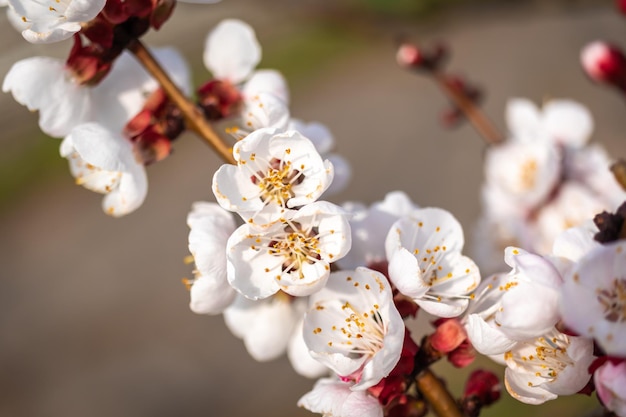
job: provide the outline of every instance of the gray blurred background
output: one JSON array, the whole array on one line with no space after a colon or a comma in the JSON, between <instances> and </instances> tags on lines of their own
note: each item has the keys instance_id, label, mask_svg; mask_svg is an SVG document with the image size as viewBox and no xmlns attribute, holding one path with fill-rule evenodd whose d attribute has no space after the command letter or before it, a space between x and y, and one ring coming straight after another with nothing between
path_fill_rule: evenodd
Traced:
<instances>
[{"instance_id":1,"label":"gray blurred background","mask_svg":"<svg viewBox=\"0 0 626 417\"><path fill-rule=\"evenodd\" d=\"M261 364L249 358L241 342L229 333L220 317L196 316L188 310L188 294L180 280L191 275L191 267L183 264L187 251L186 215L193 201L212 200L209 181L220 162L203 143L190 135L180 139L171 158L148 168L150 189L144 206L122 220L109 218L100 211L100 196L76 186L57 150L60 142L38 133L36 118L7 95L0 95L1 137L0 174L0 417L27 417L310 416L294 405L314 383L296 375L284 359ZM444 207L457 215L469 235L478 212L484 144L469 126L447 131L438 122L446 101L430 81L405 72L395 65L395 40L401 33L416 41L445 40L452 48L451 68L486 89L485 110L502 130L506 99L519 96L540 102L548 98L572 98L588 105L597 123L593 141L604 143L614 157L625 156L626 105L615 92L590 84L579 68L578 53L589 40L606 39L626 46L626 21L614 9L612 1L544 1L274 0L226 0L213 6L179 4L172 21L146 39L152 46L178 45L195 69L196 85L209 76L201 63L201 49L207 32L222 18L235 17L252 23L265 50L262 67L282 69L290 80L293 116L327 124L337 139L337 150L352 162L354 176L351 187L332 201L358 200L369 203L396 189L405 190L418 205ZM70 45L28 46L2 16L0 27L0 74L6 74L13 61L33 55L64 56ZM565 398L537 408L517 404L504 393L504 400L484 415L568 415L590 411L595 400ZM451 379L450 387L459 395L463 379ZM452 372L444 362L437 367L438 372Z\"/></svg>"}]
</instances>

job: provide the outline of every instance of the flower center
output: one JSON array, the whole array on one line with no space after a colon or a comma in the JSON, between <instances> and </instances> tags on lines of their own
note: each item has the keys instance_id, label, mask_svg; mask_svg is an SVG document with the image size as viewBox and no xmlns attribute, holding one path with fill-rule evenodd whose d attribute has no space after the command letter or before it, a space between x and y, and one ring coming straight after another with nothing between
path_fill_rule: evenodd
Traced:
<instances>
[{"instance_id":1,"label":"flower center","mask_svg":"<svg viewBox=\"0 0 626 417\"><path fill-rule=\"evenodd\" d=\"M613 285L611 289L597 289L596 291L598 300L604 309L604 316L607 321L614 322L622 322L626 321L626 280L622 278L623 279L614 278Z\"/></svg>"},{"instance_id":2,"label":"flower center","mask_svg":"<svg viewBox=\"0 0 626 417\"><path fill-rule=\"evenodd\" d=\"M516 366L537 377L543 378L550 382L556 379L559 372L564 370L567 366L575 364L566 351L570 344L568 336L561 333L553 332L546 336L535 339L534 343L529 343L524 347L514 352L509 351L505 353L505 360L514 362ZM532 382L528 382L529 386L533 386Z\"/></svg>"},{"instance_id":3,"label":"flower center","mask_svg":"<svg viewBox=\"0 0 626 417\"><path fill-rule=\"evenodd\" d=\"M284 228L283 233L272 234L272 239L268 245L269 248L268 253L283 258L282 271L288 273L294 271L298 271L300 280L304 277L302 270L303 264L312 264L320 259L319 238L317 228L314 227L308 230L303 229L298 222L292 222Z\"/></svg>"},{"instance_id":4,"label":"flower center","mask_svg":"<svg viewBox=\"0 0 626 417\"><path fill-rule=\"evenodd\" d=\"M382 349L385 332L385 327L377 304L373 304L370 310L366 312L358 311L350 302L345 302L341 308L345 315L341 327L333 326L333 330L341 332L341 344L349 348L351 354L359 357L365 355L370 357L373 356Z\"/></svg>"},{"instance_id":5,"label":"flower center","mask_svg":"<svg viewBox=\"0 0 626 417\"><path fill-rule=\"evenodd\" d=\"M283 207L285 207L288 200L294 196L293 186L301 183L304 179L302 172L292 168L292 163L289 161L284 161L273 157L269 162L269 168L264 172L259 170L251 177L251 181L259 186L260 190L259 196L264 203L274 202Z\"/></svg>"},{"instance_id":6,"label":"flower center","mask_svg":"<svg viewBox=\"0 0 626 417\"><path fill-rule=\"evenodd\" d=\"M520 166L520 184L523 191L527 191L534 188L536 180L537 172L537 161L534 159L528 159Z\"/></svg>"}]
</instances>

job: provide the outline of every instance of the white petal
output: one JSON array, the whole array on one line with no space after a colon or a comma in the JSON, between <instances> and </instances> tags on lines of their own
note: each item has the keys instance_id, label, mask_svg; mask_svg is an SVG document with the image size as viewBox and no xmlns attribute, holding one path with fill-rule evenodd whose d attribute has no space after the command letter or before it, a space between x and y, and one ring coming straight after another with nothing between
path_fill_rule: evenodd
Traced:
<instances>
[{"instance_id":1,"label":"white petal","mask_svg":"<svg viewBox=\"0 0 626 417\"><path fill-rule=\"evenodd\" d=\"M403 247L394 254L389 263L389 275L390 279L401 293L409 297L416 299L423 297L430 287L425 284L416 258Z\"/></svg>"},{"instance_id":2,"label":"white petal","mask_svg":"<svg viewBox=\"0 0 626 417\"><path fill-rule=\"evenodd\" d=\"M19 61L12 66L4 80L2 88L3 92L11 92L15 100L32 111L39 110L39 125L43 132L55 137L62 137L68 135L72 128L82 123L89 121L92 113L92 107L90 102L89 89L79 85L72 80L70 73L66 70L63 62L54 58L40 57L33 57Z\"/></svg>"},{"instance_id":3,"label":"white petal","mask_svg":"<svg viewBox=\"0 0 626 417\"><path fill-rule=\"evenodd\" d=\"M294 329L287 351L289 360L292 366L297 373L308 378L317 378L328 373L329 369L320 362L314 359L309 352L309 350L304 341L303 334L303 320L300 320Z\"/></svg>"},{"instance_id":4,"label":"white petal","mask_svg":"<svg viewBox=\"0 0 626 417\"><path fill-rule=\"evenodd\" d=\"M593 131L593 119L588 109L579 103L569 100L554 100L547 103L543 108L543 123L547 132L553 140L564 145L574 147L581 147L587 143Z\"/></svg>"},{"instance_id":5,"label":"white petal","mask_svg":"<svg viewBox=\"0 0 626 417\"><path fill-rule=\"evenodd\" d=\"M242 21L233 19L227 19L219 23L207 37L204 54L204 64L212 73L215 78L229 81L234 84L244 81L261 60L261 48L257 40L253 29L247 24Z\"/></svg>"},{"instance_id":6,"label":"white petal","mask_svg":"<svg viewBox=\"0 0 626 417\"><path fill-rule=\"evenodd\" d=\"M538 130L539 129L540 117L539 109L530 100L519 98L509 99L507 103L506 112L505 116L507 125L512 134L514 139L525 140L538 138L533 138Z\"/></svg>"},{"instance_id":7,"label":"white petal","mask_svg":"<svg viewBox=\"0 0 626 417\"><path fill-rule=\"evenodd\" d=\"M284 101L273 94L264 92L244 99L244 107L241 112L243 129L255 130L263 128L268 128L285 129L288 124L290 116L288 107Z\"/></svg>"},{"instance_id":8,"label":"white petal","mask_svg":"<svg viewBox=\"0 0 626 417\"><path fill-rule=\"evenodd\" d=\"M291 335L296 324L300 317L297 313L298 309L288 297L280 296L260 301L252 301L239 296L234 303L224 311L224 319L230 330L238 337L242 337L247 350L254 359L260 361L267 361L275 359L285 352Z\"/></svg>"},{"instance_id":9,"label":"white petal","mask_svg":"<svg viewBox=\"0 0 626 417\"><path fill-rule=\"evenodd\" d=\"M332 182L326 191L326 195L330 195L344 191L349 184L352 176L352 170L348 161L340 155L336 154L327 155L328 161L333 165L334 175Z\"/></svg>"},{"instance_id":10,"label":"white petal","mask_svg":"<svg viewBox=\"0 0 626 417\"><path fill-rule=\"evenodd\" d=\"M253 97L262 93L269 93L277 97L287 105L289 104L289 91L286 80L281 73L275 70L270 70L266 69L254 71L251 76L246 82L242 89L242 94L246 97ZM302 132L306 136L305 132Z\"/></svg>"},{"instance_id":11,"label":"white petal","mask_svg":"<svg viewBox=\"0 0 626 417\"><path fill-rule=\"evenodd\" d=\"M529 387L528 382L527 375L515 372L508 368L505 371L505 386L510 395L517 400L527 404L538 405L550 400L556 399L557 395L550 392L545 389L538 386Z\"/></svg>"},{"instance_id":12,"label":"white petal","mask_svg":"<svg viewBox=\"0 0 626 417\"><path fill-rule=\"evenodd\" d=\"M502 354L511 349L516 342L506 337L503 333L487 323L476 314L470 314L468 317L468 321L465 327L469 338L474 348L483 355L495 355Z\"/></svg>"}]
</instances>

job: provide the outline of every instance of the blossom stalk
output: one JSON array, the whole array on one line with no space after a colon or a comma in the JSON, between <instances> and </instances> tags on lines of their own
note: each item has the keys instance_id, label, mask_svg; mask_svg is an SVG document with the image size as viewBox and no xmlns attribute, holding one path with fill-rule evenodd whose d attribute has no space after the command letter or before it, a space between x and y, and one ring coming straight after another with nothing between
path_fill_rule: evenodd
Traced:
<instances>
[{"instance_id":1,"label":"blossom stalk","mask_svg":"<svg viewBox=\"0 0 626 417\"><path fill-rule=\"evenodd\" d=\"M235 164L231 148L222 141L211 125L206 121L202 114L201 110L186 97L163 70L141 41L135 40L129 44L128 49L140 62L144 67L159 83L168 96L179 108L183 114L190 129L200 136L225 162Z\"/></svg>"},{"instance_id":2,"label":"blossom stalk","mask_svg":"<svg viewBox=\"0 0 626 417\"><path fill-rule=\"evenodd\" d=\"M462 417L462 414L454 399L435 374L430 369L425 369L415 377L416 386L430 405L437 416L442 417Z\"/></svg>"},{"instance_id":3,"label":"blossom stalk","mask_svg":"<svg viewBox=\"0 0 626 417\"><path fill-rule=\"evenodd\" d=\"M436 83L450 100L458 107L471 123L475 129L484 139L489 145L495 145L503 142L504 137L487 117L470 98L466 96L463 92L456 88L448 82L448 77L442 72L435 71L431 73Z\"/></svg>"}]
</instances>

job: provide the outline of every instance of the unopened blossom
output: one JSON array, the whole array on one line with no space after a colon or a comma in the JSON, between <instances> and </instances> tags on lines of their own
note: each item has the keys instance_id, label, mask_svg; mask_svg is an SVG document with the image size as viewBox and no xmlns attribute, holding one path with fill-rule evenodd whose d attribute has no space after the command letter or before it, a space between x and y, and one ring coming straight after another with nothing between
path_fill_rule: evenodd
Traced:
<instances>
[{"instance_id":1,"label":"unopened blossom","mask_svg":"<svg viewBox=\"0 0 626 417\"><path fill-rule=\"evenodd\" d=\"M508 274L495 276L488 280L488 284L477 290L466 323L469 338L480 353L492 355L500 353L514 342L534 338L544 334L554 327L559 320L558 303L559 289L563 281L558 271L550 261L538 255L530 253L518 248L510 247L505 250L505 261L512 269Z\"/></svg>"},{"instance_id":2,"label":"unopened blossom","mask_svg":"<svg viewBox=\"0 0 626 417\"><path fill-rule=\"evenodd\" d=\"M579 260L568 275L564 276L564 283L561 289L560 305L564 323L570 328L581 335L594 338L605 353L622 357L626 355L626 242L621 241L616 242L596 247Z\"/></svg>"},{"instance_id":3,"label":"unopened blossom","mask_svg":"<svg viewBox=\"0 0 626 417\"><path fill-rule=\"evenodd\" d=\"M574 394L581 390L588 382L590 378L588 368L594 359L593 352L593 341L587 338L571 336L552 330L543 336L516 344L512 349L503 355L507 366L505 373L505 385L508 392L516 399L524 403L537 405L564 395Z\"/></svg>"},{"instance_id":4,"label":"unopened blossom","mask_svg":"<svg viewBox=\"0 0 626 417\"><path fill-rule=\"evenodd\" d=\"M312 391L309 392L298 400L298 406L315 413L320 413L324 417L383 417L383 407L376 398L368 394L367 391L358 390L354 391L352 389L353 384L349 382L345 382L332 378L325 378L317 381Z\"/></svg>"},{"instance_id":5,"label":"unopened blossom","mask_svg":"<svg viewBox=\"0 0 626 417\"><path fill-rule=\"evenodd\" d=\"M281 292L271 297L261 300L250 300L242 296L238 295L233 303L224 310L224 320L230 331L237 337L242 339L249 354L257 361L267 361L275 359L284 354L294 334L306 308L306 299L296 299Z\"/></svg>"},{"instance_id":6,"label":"unopened blossom","mask_svg":"<svg viewBox=\"0 0 626 417\"><path fill-rule=\"evenodd\" d=\"M389 262L389 277L399 291L414 300L421 308L434 315L441 317L454 317L460 315L467 308L470 296L480 282L480 273L474 262L469 258L461 254L464 243L463 231L457 220L446 210L435 208L425 208L416 211L394 223L388 233L386 240L386 251Z\"/></svg>"},{"instance_id":7,"label":"unopened blossom","mask_svg":"<svg viewBox=\"0 0 626 417\"><path fill-rule=\"evenodd\" d=\"M195 202L187 218L187 223L190 229L189 236L189 248L196 266L193 279L187 282L190 286L190 309L196 313L203 314L219 314L234 301L236 292L228 283L226 270L227 266L226 245L229 237L236 228L233 216L214 203L202 202Z\"/></svg>"},{"instance_id":8,"label":"unopened blossom","mask_svg":"<svg viewBox=\"0 0 626 417\"><path fill-rule=\"evenodd\" d=\"M626 57L619 47L603 41L595 41L588 44L581 50L580 59L582 66L589 78L596 82L611 84L623 90L626 88Z\"/></svg>"},{"instance_id":9,"label":"unopened blossom","mask_svg":"<svg viewBox=\"0 0 626 417\"><path fill-rule=\"evenodd\" d=\"M130 213L141 205L147 193L147 179L144 166L135 158L131 142L119 134L111 131L98 124L88 123L77 127L63 140L60 150L62 156L68 159L71 173L75 177L78 184L88 189L105 195L102 205L105 213L117 217Z\"/></svg>"},{"instance_id":10,"label":"unopened blossom","mask_svg":"<svg viewBox=\"0 0 626 417\"><path fill-rule=\"evenodd\" d=\"M226 209L239 213L246 222L259 226L266 226L287 215L290 210L314 202L326 189L333 179L333 168L331 163L323 160L309 140L296 131L285 132L274 129L258 129L234 145L233 152L237 165L223 165L215 174L213 180L213 191L219 204Z\"/></svg>"},{"instance_id":11,"label":"unopened blossom","mask_svg":"<svg viewBox=\"0 0 626 417\"><path fill-rule=\"evenodd\" d=\"M597 369L594 374L594 382L597 394L603 404L608 410L613 412L618 416L622 417L626 416L626 362L622 361L616 364L613 363L609 360Z\"/></svg>"},{"instance_id":12,"label":"unopened blossom","mask_svg":"<svg viewBox=\"0 0 626 417\"><path fill-rule=\"evenodd\" d=\"M385 276L378 272L365 268L358 268L353 271L342 271L334 272L325 288L311 296L310 301L311 306L304 320L304 339L311 352L312 356L327 366L343 379L355 381L352 390L363 390L375 385L392 371L400 359L403 345L405 328L404 323L393 302L391 287Z\"/></svg>"},{"instance_id":13,"label":"unopened blossom","mask_svg":"<svg viewBox=\"0 0 626 417\"><path fill-rule=\"evenodd\" d=\"M46 0L42 1L32 0L8 0L10 6L27 26L22 32L23 38L32 43L50 43L68 39L75 33L81 30L81 23L88 22L97 16L104 7L106 0Z\"/></svg>"},{"instance_id":14,"label":"unopened blossom","mask_svg":"<svg viewBox=\"0 0 626 417\"><path fill-rule=\"evenodd\" d=\"M328 202L320 201L305 206L265 228L257 228L250 224L241 225L228 240L228 281L236 290L249 299L260 299L265 298L281 290L293 296L302 296L309 295L321 289L328 279L330 272L330 264L344 256L350 248L350 229L345 213L338 207Z\"/></svg>"}]
</instances>

